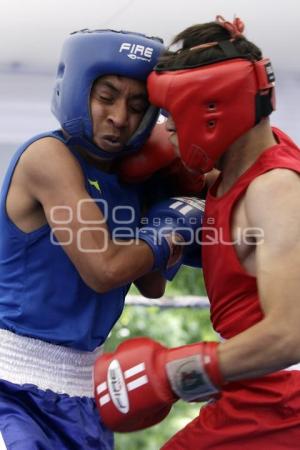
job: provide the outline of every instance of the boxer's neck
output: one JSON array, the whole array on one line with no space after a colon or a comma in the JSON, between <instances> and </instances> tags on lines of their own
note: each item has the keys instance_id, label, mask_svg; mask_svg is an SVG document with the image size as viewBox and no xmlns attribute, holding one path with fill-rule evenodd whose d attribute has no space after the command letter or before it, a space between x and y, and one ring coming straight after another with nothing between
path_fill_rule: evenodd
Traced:
<instances>
[{"instance_id":1,"label":"boxer's neck","mask_svg":"<svg viewBox=\"0 0 300 450\"><path fill-rule=\"evenodd\" d=\"M274 136L268 119L264 119L256 126L239 138L223 155L218 164L218 168L222 173L222 181L219 186L218 195L222 195L227 192L236 181L257 159L264 151L272 146L277 144L276 138Z\"/></svg>"}]
</instances>

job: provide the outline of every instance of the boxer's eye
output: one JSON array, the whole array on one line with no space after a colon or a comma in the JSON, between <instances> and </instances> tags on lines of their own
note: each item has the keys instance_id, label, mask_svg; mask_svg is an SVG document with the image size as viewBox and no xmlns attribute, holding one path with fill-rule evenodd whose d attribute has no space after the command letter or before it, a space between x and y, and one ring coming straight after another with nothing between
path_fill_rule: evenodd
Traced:
<instances>
[{"instance_id":1,"label":"boxer's eye","mask_svg":"<svg viewBox=\"0 0 300 450\"><path fill-rule=\"evenodd\" d=\"M142 100L136 100L129 103L129 108L131 112L139 114L143 114L146 110L148 107L148 103Z\"/></svg>"},{"instance_id":2,"label":"boxer's eye","mask_svg":"<svg viewBox=\"0 0 300 450\"><path fill-rule=\"evenodd\" d=\"M112 103L114 100L114 98L112 97L101 95L99 96L99 100L100 100L106 103Z\"/></svg>"}]
</instances>

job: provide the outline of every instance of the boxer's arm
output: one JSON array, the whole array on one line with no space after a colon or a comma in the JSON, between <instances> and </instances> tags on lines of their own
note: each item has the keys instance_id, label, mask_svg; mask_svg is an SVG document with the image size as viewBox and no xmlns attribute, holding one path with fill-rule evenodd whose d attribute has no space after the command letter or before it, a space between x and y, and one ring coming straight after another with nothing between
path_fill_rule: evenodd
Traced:
<instances>
[{"instance_id":1,"label":"boxer's arm","mask_svg":"<svg viewBox=\"0 0 300 450\"><path fill-rule=\"evenodd\" d=\"M264 316L263 320L244 332L220 345L219 350L220 366L225 379L230 380L257 377L286 367L300 361L300 335L299 331L300 315L300 215L300 176L292 171L281 169L277 169L259 177L249 187L246 196L246 211L249 222L249 226L261 228L264 234L264 241L256 247L256 273L260 303Z\"/></svg>"},{"instance_id":2,"label":"boxer's arm","mask_svg":"<svg viewBox=\"0 0 300 450\"><path fill-rule=\"evenodd\" d=\"M93 289L99 292L103 292L135 280L151 270L153 266L153 252L147 244L139 240L135 244L122 246L110 240L106 223L100 210L86 190L83 176L80 166L67 148L56 139L48 138L36 142L22 156L23 181L24 187L43 207L46 218L56 237L86 283ZM65 224L57 222L65 220ZM64 245L64 241L69 243ZM63 208L57 209L58 206Z\"/></svg>"}]
</instances>

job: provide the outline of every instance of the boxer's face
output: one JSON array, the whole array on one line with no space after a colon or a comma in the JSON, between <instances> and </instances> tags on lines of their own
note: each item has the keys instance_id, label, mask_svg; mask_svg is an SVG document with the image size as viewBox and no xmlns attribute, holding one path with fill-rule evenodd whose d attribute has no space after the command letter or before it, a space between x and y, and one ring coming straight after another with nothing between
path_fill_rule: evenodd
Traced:
<instances>
[{"instance_id":1,"label":"boxer's face","mask_svg":"<svg viewBox=\"0 0 300 450\"><path fill-rule=\"evenodd\" d=\"M91 92L90 105L90 110L93 126L93 139L97 146L106 151L111 152L117 152L121 150L138 127L149 105L145 83L141 81L113 75L108 75L100 78L95 82Z\"/></svg>"},{"instance_id":2,"label":"boxer's face","mask_svg":"<svg viewBox=\"0 0 300 450\"><path fill-rule=\"evenodd\" d=\"M169 115L167 120L166 123L166 128L169 133L170 133L169 140L172 145L176 151L178 155L180 154L179 151L179 145L177 132L176 128L175 123L171 115Z\"/></svg>"}]
</instances>

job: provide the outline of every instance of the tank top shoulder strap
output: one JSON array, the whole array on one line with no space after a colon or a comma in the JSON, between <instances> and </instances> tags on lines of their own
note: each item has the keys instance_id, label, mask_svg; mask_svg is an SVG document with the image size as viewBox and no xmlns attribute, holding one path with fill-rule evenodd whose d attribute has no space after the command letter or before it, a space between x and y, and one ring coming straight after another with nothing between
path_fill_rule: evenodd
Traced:
<instances>
[{"instance_id":1,"label":"tank top shoulder strap","mask_svg":"<svg viewBox=\"0 0 300 450\"><path fill-rule=\"evenodd\" d=\"M217 190L222 178L221 179L221 174L209 191L209 196L215 197L215 200L227 199L231 202L238 199L252 181L257 177L271 170L282 168L283 169L288 169L300 173L300 150L294 142L289 137L279 130L273 129L276 138L277 136L278 143L264 151L250 167L247 171L242 174L229 191L219 198L216 195Z\"/></svg>"},{"instance_id":2,"label":"tank top shoulder strap","mask_svg":"<svg viewBox=\"0 0 300 450\"><path fill-rule=\"evenodd\" d=\"M52 137L57 139L66 144L66 141L61 131L62 130L53 130L55 131L50 131L38 134L34 136L21 145L16 151L13 155L7 170L2 184L1 193L1 200L6 198L7 194L10 184L12 176L14 172L16 166L21 156L28 147L32 144L38 140L48 137Z\"/></svg>"}]
</instances>

